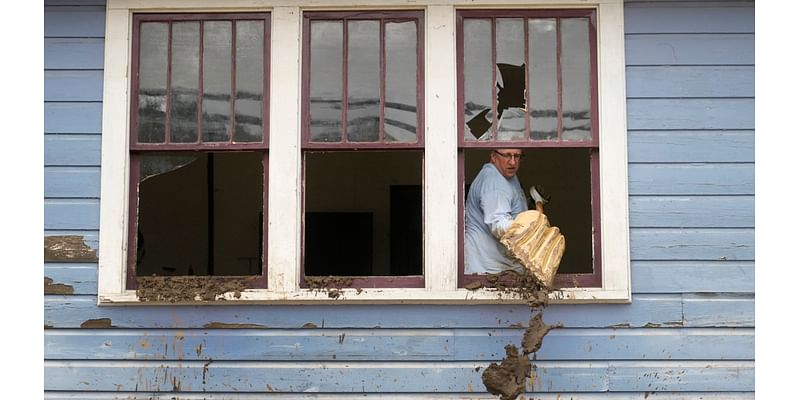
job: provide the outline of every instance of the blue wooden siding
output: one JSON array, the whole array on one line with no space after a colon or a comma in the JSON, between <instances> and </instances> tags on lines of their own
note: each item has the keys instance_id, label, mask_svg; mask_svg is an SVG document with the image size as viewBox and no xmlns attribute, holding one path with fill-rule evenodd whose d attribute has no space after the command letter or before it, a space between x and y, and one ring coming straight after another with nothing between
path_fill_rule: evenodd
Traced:
<instances>
[{"instance_id":1,"label":"blue wooden siding","mask_svg":"<svg viewBox=\"0 0 800 400\"><path fill-rule=\"evenodd\" d=\"M750 399L754 397L754 36L754 3L745 1L708 2L630 1L625 6L628 113L631 263L633 296L632 304L555 305L546 310L545 321L565 323L566 328L549 333L538 356L539 369L529 391L537 391L536 398L629 399ZM412 398L424 392L428 398L490 398L480 382L481 369L502 357L505 343L518 343L530 312L523 306L481 305L468 306L408 305L97 307L97 262L44 262L44 276L71 288L72 294L46 294L44 303L45 397L49 399L179 398L194 399L253 399L280 391L315 392L280 395L283 399L353 398L355 393L372 392L371 398ZM45 236L78 235L95 250L98 242L104 12L103 0L45 0ZM79 329L88 320L101 329Z\"/></svg>"}]
</instances>

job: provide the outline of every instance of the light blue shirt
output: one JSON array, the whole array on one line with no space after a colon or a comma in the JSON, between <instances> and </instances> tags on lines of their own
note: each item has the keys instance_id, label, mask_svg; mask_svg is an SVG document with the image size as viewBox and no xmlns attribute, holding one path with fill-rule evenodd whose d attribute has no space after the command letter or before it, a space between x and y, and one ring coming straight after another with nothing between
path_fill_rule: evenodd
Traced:
<instances>
[{"instance_id":1,"label":"light blue shirt","mask_svg":"<svg viewBox=\"0 0 800 400\"><path fill-rule=\"evenodd\" d=\"M510 269L521 273L524 267L513 258L498 240L511 224L518 214L527 210L527 201L517 177L507 178L502 175L492 163L486 163L472 183L467 197L465 215L465 274L480 273L496 273Z\"/></svg>"}]
</instances>

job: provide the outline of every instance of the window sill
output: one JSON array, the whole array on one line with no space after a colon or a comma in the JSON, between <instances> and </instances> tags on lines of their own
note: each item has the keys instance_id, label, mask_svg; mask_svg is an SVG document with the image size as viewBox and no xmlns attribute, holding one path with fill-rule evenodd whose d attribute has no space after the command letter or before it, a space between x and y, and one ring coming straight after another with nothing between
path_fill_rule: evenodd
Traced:
<instances>
[{"instance_id":1,"label":"window sill","mask_svg":"<svg viewBox=\"0 0 800 400\"><path fill-rule=\"evenodd\" d=\"M346 288L342 289L302 289L292 292L276 292L263 289L251 289L241 292L240 297L235 299L233 292L226 293L214 301L187 301L179 302L157 301L140 301L133 290L112 294L99 294L97 304L103 306L122 305L209 305L278 304L362 304L366 303L377 304L522 304L526 302L512 293L505 293L490 289L467 290L463 289L433 292L427 289L405 288L373 289L361 289ZM614 291L598 289L569 288L550 294L551 304L614 303L630 303L630 294L626 291Z\"/></svg>"}]
</instances>

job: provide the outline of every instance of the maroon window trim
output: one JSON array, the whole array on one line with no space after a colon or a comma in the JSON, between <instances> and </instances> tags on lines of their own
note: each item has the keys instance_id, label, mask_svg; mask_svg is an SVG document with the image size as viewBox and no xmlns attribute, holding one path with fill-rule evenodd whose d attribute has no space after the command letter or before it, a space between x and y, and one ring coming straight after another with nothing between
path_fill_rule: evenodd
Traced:
<instances>
[{"instance_id":1,"label":"maroon window trim","mask_svg":"<svg viewBox=\"0 0 800 400\"><path fill-rule=\"evenodd\" d=\"M302 148L310 150L404 149L424 149L424 123L425 119L424 88L424 11L365 11L343 12L303 12L303 71L301 119L302 123ZM380 118L378 137L378 142L350 142L347 137L348 87L347 89L348 29L347 21L376 20L380 23L380 104L379 108ZM310 121L310 25L311 21L334 21L343 22L342 98L342 122L341 129L342 137L339 142L311 142ZM384 120L386 67L385 60L385 24L392 22L412 22L416 22L417 34L417 80L416 84L417 128L416 142L385 142Z\"/></svg>"},{"instance_id":2,"label":"maroon window trim","mask_svg":"<svg viewBox=\"0 0 800 400\"><path fill-rule=\"evenodd\" d=\"M126 290L137 289L136 274L136 258L138 218L138 183L140 176L140 156L153 152L164 153L181 153L236 151L256 151L262 154L263 175L262 180L262 193L263 215L261 227L263 232L261 274L244 276L212 276L206 278L222 281L245 278L249 280L248 286L252 288L266 288L268 272L267 258L268 230L269 125L270 51L271 22L270 13L204 13L162 14L158 13L134 14L133 18L131 99L130 112L130 166L128 226L128 252L126 274ZM143 22L163 22L168 24L166 106L168 111L165 118L165 139L163 143L139 143L137 134L138 96L139 82L138 77L140 42L140 27ZM230 21L232 38L231 49L231 104L230 137L227 142L203 142L203 120L202 116L203 88L203 41L205 21ZM234 142L235 130L236 58L236 25L238 21L264 21L263 56L262 118L262 142ZM199 21L199 49L197 133L197 141L193 143L171 143L171 124L172 26L175 21Z\"/></svg>"},{"instance_id":3,"label":"maroon window trim","mask_svg":"<svg viewBox=\"0 0 800 400\"><path fill-rule=\"evenodd\" d=\"M269 142L269 63L270 49L269 45L271 32L270 25L270 13L213 13L191 14L154 14L133 14L133 20L131 97L130 112L130 134L129 141L131 150L161 151L202 150L244 150L267 149ZM167 110L165 120L165 141L161 143L140 143L137 136L139 77L140 28L143 22L162 22L168 24L166 104ZM264 21L264 71L262 93L262 142L234 142L235 132L236 63L236 25L237 21ZM229 123L230 135L228 141L203 142L203 68L204 26L206 21L231 21L231 44L230 111L231 115ZM174 22L184 22L186 21L199 21L199 56L198 79L197 124L198 135L196 143L171 143L171 93L172 27Z\"/></svg>"},{"instance_id":4,"label":"maroon window trim","mask_svg":"<svg viewBox=\"0 0 800 400\"><path fill-rule=\"evenodd\" d=\"M307 151L390 150L424 150L425 113L424 96L424 11L412 10L405 11L304 12L303 17L303 71L301 119L302 123L302 150ZM380 24L380 122L377 142L348 142L347 137L347 50L348 36L347 22L354 20L377 20ZM312 21L339 21L343 23L342 113L341 142L311 142L310 137L310 25ZM416 22L417 44L416 52L417 58L416 96L417 116L417 142L386 142L384 126L386 98L385 98L386 64L385 27L388 22ZM351 276L352 280L351 287L366 288L391 288L395 287L416 288L424 288L425 284L423 275L410 275L408 276ZM304 267L301 271L300 288L309 288L305 280ZM304 265L305 251L301 251L301 264ZM301 195L305 205L305 190ZM305 177L305 161L302 173Z\"/></svg>"},{"instance_id":5,"label":"maroon window trim","mask_svg":"<svg viewBox=\"0 0 800 400\"><path fill-rule=\"evenodd\" d=\"M497 148L521 148L525 149L548 148L590 148L591 199L593 242L593 272L582 274L558 274L554 282L557 287L602 287L602 256L600 206L599 138L598 103L596 9L528 10L459 10L456 17L457 65L457 95L458 109L457 116L458 130L458 202L459 251L458 258L458 286L462 288L469 283L477 282L489 284L484 275L464 275L465 184L464 157L464 149ZM496 141L497 121L493 119L492 126L491 139L484 141L465 141L464 136L465 117L464 112L464 20L471 18L489 19L491 23L492 45L492 57L496 60L496 18L521 18L525 20L524 27L525 59L527 65L529 44L528 19L535 18L555 18L557 24L556 35L558 101L557 105L558 125L558 140L531 140L531 130L529 118L525 121L525 140L509 141ZM563 141L562 102L561 55L561 31L560 27L562 18L589 18L590 80L590 110L592 140L584 141ZM492 110L496 116L497 99L496 87L492 86L493 101ZM530 104L531 93L526 93L526 104ZM493 82L496 82L496 70L492 69ZM526 82L529 81L527 66L525 70Z\"/></svg>"}]
</instances>

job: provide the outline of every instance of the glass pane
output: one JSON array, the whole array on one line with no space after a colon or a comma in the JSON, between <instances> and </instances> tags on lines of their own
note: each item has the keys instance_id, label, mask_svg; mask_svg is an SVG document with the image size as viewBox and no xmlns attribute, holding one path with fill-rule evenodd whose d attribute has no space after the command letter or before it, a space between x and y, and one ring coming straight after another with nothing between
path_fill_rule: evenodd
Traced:
<instances>
[{"instance_id":1,"label":"glass pane","mask_svg":"<svg viewBox=\"0 0 800 400\"><path fill-rule=\"evenodd\" d=\"M310 25L310 88L309 101L310 133L311 141L324 142L339 142L342 138L342 98L343 24L339 22L322 22L312 21Z\"/></svg>"},{"instance_id":2,"label":"glass pane","mask_svg":"<svg viewBox=\"0 0 800 400\"><path fill-rule=\"evenodd\" d=\"M558 95L556 20L552 19L530 19L529 24L529 85L528 90L530 94L530 119L531 139L536 140L556 140L558 136L558 123L557 119Z\"/></svg>"},{"instance_id":3,"label":"glass pane","mask_svg":"<svg viewBox=\"0 0 800 400\"><path fill-rule=\"evenodd\" d=\"M165 139L167 64L168 50L168 23L142 23L140 34L139 86L137 97L138 104L137 121L137 137L139 142L148 143L162 143Z\"/></svg>"},{"instance_id":4,"label":"glass pane","mask_svg":"<svg viewBox=\"0 0 800 400\"><path fill-rule=\"evenodd\" d=\"M209 21L204 23L203 48L203 140L208 142L219 141L229 141L230 134L231 54L231 21Z\"/></svg>"},{"instance_id":5,"label":"glass pane","mask_svg":"<svg viewBox=\"0 0 800 400\"><path fill-rule=\"evenodd\" d=\"M395 23L387 23L385 27L385 45L386 61L384 123L385 141L417 142L417 32L416 21Z\"/></svg>"},{"instance_id":6,"label":"glass pane","mask_svg":"<svg viewBox=\"0 0 800 400\"><path fill-rule=\"evenodd\" d=\"M591 140L590 83L590 55L588 19L561 19L561 39L562 53L561 60L562 78L563 140Z\"/></svg>"},{"instance_id":7,"label":"glass pane","mask_svg":"<svg viewBox=\"0 0 800 400\"><path fill-rule=\"evenodd\" d=\"M261 142L263 137L263 118L262 113L263 105L264 67L264 21L238 21L236 25L236 85L235 114L235 140L241 142Z\"/></svg>"},{"instance_id":8,"label":"glass pane","mask_svg":"<svg viewBox=\"0 0 800 400\"><path fill-rule=\"evenodd\" d=\"M525 140L525 94L524 27L524 19L498 19L496 27L497 55L497 110L499 121L498 125L497 140Z\"/></svg>"},{"instance_id":9,"label":"glass pane","mask_svg":"<svg viewBox=\"0 0 800 400\"><path fill-rule=\"evenodd\" d=\"M197 126L197 112L199 81L199 22L175 22L172 27L173 31L172 38L172 60L171 93L172 97L171 110L171 142L196 142L198 137Z\"/></svg>"},{"instance_id":10,"label":"glass pane","mask_svg":"<svg viewBox=\"0 0 800 400\"><path fill-rule=\"evenodd\" d=\"M349 21L348 26L348 54L347 67L348 91L347 130L348 140L354 142L373 142L378 140L379 134L380 108L380 21Z\"/></svg>"},{"instance_id":11,"label":"glass pane","mask_svg":"<svg viewBox=\"0 0 800 400\"><path fill-rule=\"evenodd\" d=\"M491 21L482 19L464 19L464 58L463 62L464 74L464 139L468 141L477 140L491 140L491 127L494 116L492 110L493 104L492 93L493 89L492 74L493 67L492 62Z\"/></svg>"}]
</instances>

